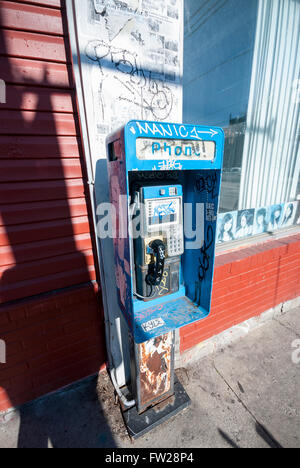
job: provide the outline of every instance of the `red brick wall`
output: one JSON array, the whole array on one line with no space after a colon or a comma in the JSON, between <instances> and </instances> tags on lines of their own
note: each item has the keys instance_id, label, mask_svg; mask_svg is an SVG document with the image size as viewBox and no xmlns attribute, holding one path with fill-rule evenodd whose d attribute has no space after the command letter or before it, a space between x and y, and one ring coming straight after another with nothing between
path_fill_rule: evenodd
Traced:
<instances>
[{"instance_id":1,"label":"red brick wall","mask_svg":"<svg viewBox=\"0 0 300 468\"><path fill-rule=\"evenodd\" d=\"M218 255L216 259L211 313L209 317L195 324L188 326L181 330L181 352L189 349L203 341L219 333L252 317L257 316L269 309L281 303L292 299L300 295L300 234L278 240L266 242L262 244L232 252Z\"/></svg>"},{"instance_id":2,"label":"red brick wall","mask_svg":"<svg viewBox=\"0 0 300 468\"><path fill-rule=\"evenodd\" d=\"M0 412L60 388L75 381L93 374L105 365L106 355L103 322L103 317L99 310L100 297L96 287L91 284L86 284L57 293L53 293L14 304L3 306L0 317L1 338L5 340L7 349L7 365L0 364Z\"/></svg>"},{"instance_id":3,"label":"red brick wall","mask_svg":"<svg viewBox=\"0 0 300 468\"><path fill-rule=\"evenodd\" d=\"M0 304L62 288L95 280L95 263L90 232L89 191L86 182L86 172L79 125L64 2L59 0L29 2L0 1L0 78L6 82L6 104L0 104Z\"/></svg>"},{"instance_id":4,"label":"red brick wall","mask_svg":"<svg viewBox=\"0 0 300 468\"><path fill-rule=\"evenodd\" d=\"M76 95L68 36L65 6L64 0L0 1L0 79L6 82L6 104L0 104L0 340L5 340L7 347L7 364L0 364L0 411L23 403L97 372L105 363L105 346L102 302L94 282L96 278L94 239L91 230L90 200L76 102Z\"/></svg>"}]
</instances>

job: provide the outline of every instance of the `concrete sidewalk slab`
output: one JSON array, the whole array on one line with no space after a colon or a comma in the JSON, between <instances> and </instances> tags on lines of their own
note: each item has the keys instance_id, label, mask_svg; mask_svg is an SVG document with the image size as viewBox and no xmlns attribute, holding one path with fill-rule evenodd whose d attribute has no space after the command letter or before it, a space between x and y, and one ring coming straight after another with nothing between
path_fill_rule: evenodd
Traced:
<instances>
[{"instance_id":1,"label":"concrete sidewalk slab","mask_svg":"<svg viewBox=\"0 0 300 468\"><path fill-rule=\"evenodd\" d=\"M222 355L216 356L214 360L215 367L226 383L235 393L256 421L268 431L279 445L286 447L300 447L300 366L293 363L292 358L292 343L297 337L296 332L275 321L251 333L248 337L232 346ZM300 316L299 311L290 312L281 322L289 325L293 323L296 329L300 324Z\"/></svg>"},{"instance_id":2,"label":"concrete sidewalk slab","mask_svg":"<svg viewBox=\"0 0 300 468\"><path fill-rule=\"evenodd\" d=\"M300 309L298 309L298 313L288 313L278 318L277 321L284 326L292 331L296 336L295 338L300 338Z\"/></svg>"},{"instance_id":3,"label":"concrete sidewalk slab","mask_svg":"<svg viewBox=\"0 0 300 468\"><path fill-rule=\"evenodd\" d=\"M212 359L206 359L191 368L177 372L192 401L191 406L174 419L164 424L151 433L135 442L134 446L139 448L146 447L165 448L185 448L204 447L209 448L218 447L222 448L242 446L247 447L269 447L257 433L252 418L243 406L239 404L234 394L215 370Z\"/></svg>"},{"instance_id":4,"label":"concrete sidewalk slab","mask_svg":"<svg viewBox=\"0 0 300 468\"><path fill-rule=\"evenodd\" d=\"M192 401L192 406L132 444L126 433L119 407L114 404L113 389L106 373L101 373L98 379L92 378L34 402L6 415L0 415L0 447L65 447L158 448L231 447L300 447L300 365L292 362L292 341L299 339L300 321L300 308L291 311L278 319L266 323L236 343L186 368L178 371L178 375Z\"/></svg>"}]
</instances>

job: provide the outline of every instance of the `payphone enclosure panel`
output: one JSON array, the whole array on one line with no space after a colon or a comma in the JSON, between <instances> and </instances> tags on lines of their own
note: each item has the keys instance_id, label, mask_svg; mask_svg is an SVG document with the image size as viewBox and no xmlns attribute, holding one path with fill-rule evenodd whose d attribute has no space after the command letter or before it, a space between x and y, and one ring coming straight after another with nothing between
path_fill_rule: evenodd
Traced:
<instances>
[{"instance_id":1,"label":"payphone enclosure panel","mask_svg":"<svg viewBox=\"0 0 300 468\"><path fill-rule=\"evenodd\" d=\"M153 185L153 182L139 180L136 172L130 179L130 186L135 187L132 197L140 200L136 212L140 214L138 225L140 228L133 242L133 247L134 253L136 292L143 297L145 301L151 301L155 298L160 298L166 295L172 294L178 291L180 286L181 262L181 257L184 251L183 208L183 196L182 186L177 184L170 185L164 184ZM153 252L151 248L151 243L158 240L164 244L164 269L161 280L159 285L152 285L147 282L150 265L155 263Z\"/></svg>"},{"instance_id":2,"label":"payphone enclosure panel","mask_svg":"<svg viewBox=\"0 0 300 468\"><path fill-rule=\"evenodd\" d=\"M142 343L207 317L210 312L214 265L216 236L216 227L220 190L224 145L224 134L222 128L138 121L131 121L127 125L107 138L108 166L111 200L117 214L115 226L114 245L116 276L120 307L135 342ZM184 252L180 258L179 286L177 291L162 297L155 297L149 302L136 297L136 272L134 266L135 256L129 220L133 191L132 187L138 183L141 187L166 186L182 186L182 192L184 227Z\"/></svg>"}]
</instances>

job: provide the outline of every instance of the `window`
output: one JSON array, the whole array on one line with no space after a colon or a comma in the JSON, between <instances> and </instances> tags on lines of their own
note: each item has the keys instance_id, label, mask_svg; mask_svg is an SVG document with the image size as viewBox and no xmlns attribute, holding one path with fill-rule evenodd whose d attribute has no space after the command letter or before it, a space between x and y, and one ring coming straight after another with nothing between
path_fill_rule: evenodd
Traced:
<instances>
[{"instance_id":1,"label":"window","mask_svg":"<svg viewBox=\"0 0 300 468\"><path fill-rule=\"evenodd\" d=\"M221 198L219 214L219 242L231 241L293 225L299 221L300 173L299 135L300 69L300 56L298 49L300 30L300 2L296 0L185 0L183 97L183 120L188 123L197 122L201 124L223 126L226 138Z\"/></svg>"}]
</instances>

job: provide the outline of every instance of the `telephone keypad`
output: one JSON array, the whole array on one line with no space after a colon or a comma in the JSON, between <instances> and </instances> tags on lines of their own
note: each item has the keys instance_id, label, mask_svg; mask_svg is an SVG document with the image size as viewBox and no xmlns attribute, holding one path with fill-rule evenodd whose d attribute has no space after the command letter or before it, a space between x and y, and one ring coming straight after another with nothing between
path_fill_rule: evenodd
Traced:
<instances>
[{"instance_id":1,"label":"telephone keypad","mask_svg":"<svg viewBox=\"0 0 300 468\"><path fill-rule=\"evenodd\" d=\"M184 252L184 244L183 237L182 226L178 226L175 228L176 227L171 228L167 234L167 238L168 254L169 257L179 256L183 254Z\"/></svg>"}]
</instances>

